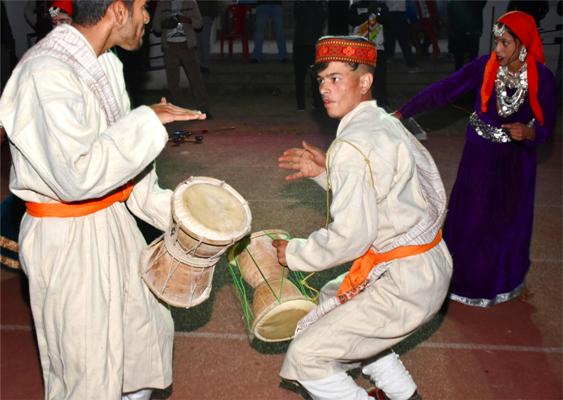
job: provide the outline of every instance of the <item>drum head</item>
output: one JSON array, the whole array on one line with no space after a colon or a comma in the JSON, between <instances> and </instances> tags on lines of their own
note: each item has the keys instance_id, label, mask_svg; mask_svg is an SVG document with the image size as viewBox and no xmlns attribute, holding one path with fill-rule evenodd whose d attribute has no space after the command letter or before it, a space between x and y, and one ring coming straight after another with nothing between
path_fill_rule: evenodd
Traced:
<instances>
[{"instance_id":1,"label":"drum head","mask_svg":"<svg viewBox=\"0 0 563 400\"><path fill-rule=\"evenodd\" d=\"M179 224L181 229L190 233L206 242L217 244L229 244L241 238L250 231L251 213L247 203L242 196L226 183L217 179L206 177L192 177L178 186L175 190L173 196L173 218Z\"/></svg>"},{"instance_id":2,"label":"drum head","mask_svg":"<svg viewBox=\"0 0 563 400\"><path fill-rule=\"evenodd\" d=\"M287 301L280 304L273 304L271 308L257 319L254 324L254 333L256 337L265 342L278 342L293 339L298 321L306 315L311 310L317 305L309 300L302 298Z\"/></svg>"},{"instance_id":3,"label":"drum head","mask_svg":"<svg viewBox=\"0 0 563 400\"><path fill-rule=\"evenodd\" d=\"M317 305L304 296L292 282L286 279L266 282L258 287L254 292L253 303L253 311L255 318L253 325L253 332L256 337L265 342L276 342L288 340L293 338L298 321Z\"/></svg>"}]
</instances>

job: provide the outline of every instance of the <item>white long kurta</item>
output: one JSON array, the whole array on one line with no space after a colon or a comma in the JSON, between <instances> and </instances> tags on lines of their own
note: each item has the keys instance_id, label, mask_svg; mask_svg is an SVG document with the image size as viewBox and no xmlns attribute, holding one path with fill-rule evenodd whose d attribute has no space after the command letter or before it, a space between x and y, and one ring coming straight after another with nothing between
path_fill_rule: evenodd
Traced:
<instances>
[{"instance_id":1,"label":"white long kurta","mask_svg":"<svg viewBox=\"0 0 563 400\"><path fill-rule=\"evenodd\" d=\"M287 246L286 257L290 269L302 271L321 271L358 258L371 247L382 253L403 244L421 244L431 242L443 220L445 207L445 193L433 161L427 164L438 194L434 200L425 196L421 179L428 180L417 166L415 151L429 158L425 149L413 150L408 133L397 120L378 107L374 100L361 103L340 121L335 142L327 154L332 199L330 207L332 221L328 228L315 231L306 239L292 239ZM281 372L283 378L296 380L314 380L323 379L350 368L354 362L372 357L403 339L436 313L444 300L451 275L451 257L442 241L438 246L423 254L390 261L388 271L354 298L331 311L296 336L289 348ZM339 282L334 280L324 287L321 300L335 295ZM326 174L315 179L326 189ZM358 149L368 158L369 165Z\"/></svg>"},{"instance_id":2,"label":"white long kurta","mask_svg":"<svg viewBox=\"0 0 563 400\"><path fill-rule=\"evenodd\" d=\"M127 204L119 203L84 217L60 218L35 218L26 214L22 220L19 242L22 267L29 279L30 295L44 378L46 399L119 399L122 393L146 387L163 388L171 384L172 370L173 323L169 310L158 302L142 281L139 274L139 255L146 244L129 210L142 219L163 230L170 224L170 191L159 188L152 162L166 145L167 132L151 108L143 106L131 111L124 83L121 63L113 53L108 52L97 58L108 79L123 117L109 127L99 101L69 65L51 56L40 56L16 67L0 100L0 120L8 133L13 161L10 179L10 190L22 200L41 203L70 202L100 197L132 180L136 183Z\"/></svg>"}]
</instances>

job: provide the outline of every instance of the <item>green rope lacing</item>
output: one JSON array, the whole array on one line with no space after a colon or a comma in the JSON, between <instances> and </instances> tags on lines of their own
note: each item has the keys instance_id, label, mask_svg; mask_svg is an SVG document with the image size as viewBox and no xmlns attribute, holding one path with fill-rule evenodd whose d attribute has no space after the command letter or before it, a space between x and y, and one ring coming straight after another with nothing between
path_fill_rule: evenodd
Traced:
<instances>
[{"instance_id":1,"label":"green rope lacing","mask_svg":"<svg viewBox=\"0 0 563 400\"><path fill-rule=\"evenodd\" d=\"M247 324L247 328L249 332L252 332L252 326L254 319L254 315L250 304L247 299L246 290L243 278L242 277L242 273L240 270L240 265L237 258L235 258L236 267L237 267L239 274L237 275L232 265L228 262L228 267L232 277L234 284L238 291L239 295L239 299L241 306L244 318Z\"/></svg>"},{"instance_id":2,"label":"green rope lacing","mask_svg":"<svg viewBox=\"0 0 563 400\"><path fill-rule=\"evenodd\" d=\"M253 313L251 305L248 299L246 288L238 257L233 257L236 268L230 263L228 263L228 268L232 278L233 283L239 294L239 299L248 331L252 334L252 327L255 317ZM295 278L291 280L288 274L287 279L294 282L297 286L300 292L309 300L316 302L318 295L318 291L307 284L307 281L314 273L309 274L306 278L300 271L292 271ZM246 248L242 251L246 251L265 282L274 296L279 305L282 303L281 293L283 292L283 284L286 278L283 269L286 268L282 266L280 293L276 293L266 278L252 254ZM281 238L266 231L266 235L273 240ZM287 234L283 238L290 241L291 235ZM233 254L236 253L238 243L233 250Z\"/></svg>"}]
</instances>

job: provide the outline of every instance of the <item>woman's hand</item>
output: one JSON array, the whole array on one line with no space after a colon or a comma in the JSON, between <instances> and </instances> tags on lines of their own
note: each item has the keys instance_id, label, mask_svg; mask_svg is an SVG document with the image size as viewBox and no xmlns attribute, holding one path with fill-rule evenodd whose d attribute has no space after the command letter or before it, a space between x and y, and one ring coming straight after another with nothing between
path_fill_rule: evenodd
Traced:
<instances>
[{"instance_id":1,"label":"woman's hand","mask_svg":"<svg viewBox=\"0 0 563 400\"><path fill-rule=\"evenodd\" d=\"M292 148L285 151L283 153L278 159L280 168L297 170L299 172L286 176L285 180L294 180L304 178L316 177L325 171L326 155L320 148L308 144L308 143L304 141L302 142L303 148Z\"/></svg>"},{"instance_id":2,"label":"woman's hand","mask_svg":"<svg viewBox=\"0 0 563 400\"><path fill-rule=\"evenodd\" d=\"M520 123L512 123L508 124L504 124L500 126L507 130L511 138L516 141L529 140L534 140L536 135L534 127L529 127L528 125Z\"/></svg>"}]
</instances>

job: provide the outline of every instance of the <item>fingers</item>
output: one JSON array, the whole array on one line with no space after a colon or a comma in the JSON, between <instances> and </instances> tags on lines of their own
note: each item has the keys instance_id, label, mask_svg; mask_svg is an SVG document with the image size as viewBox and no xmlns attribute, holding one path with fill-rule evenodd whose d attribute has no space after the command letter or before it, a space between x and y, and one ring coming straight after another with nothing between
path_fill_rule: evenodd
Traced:
<instances>
[{"instance_id":1,"label":"fingers","mask_svg":"<svg viewBox=\"0 0 563 400\"><path fill-rule=\"evenodd\" d=\"M292 162L279 162L278 165L280 168L285 169L299 169L299 166Z\"/></svg>"},{"instance_id":2,"label":"fingers","mask_svg":"<svg viewBox=\"0 0 563 400\"><path fill-rule=\"evenodd\" d=\"M174 121L178 121L201 120L206 119L206 115L197 110L192 110L173 105L173 104L166 102L166 100L163 96L160 103L150 106L163 124L169 123Z\"/></svg>"},{"instance_id":3,"label":"fingers","mask_svg":"<svg viewBox=\"0 0 563 400\"><path fill-rule=\"evenodd\" d=\"M278 160L280 164L291 164L295 166L301 162L302 161L302 157L300 156L291 155L289 156L283 155L279 157Z\"/></svg>"},{"instance_id":4,"label":"fingers","mask_svg":"<svg viewBox=\"0 0 563 400\"><path fill-rule=\"evenodd\" d=\"M282 157L301 157L305 152L305 150L304 149L296 148L291 148L286 150L282 153Z\"/></svg>"},{"instance_id":5,"label":"fingers","mask_svg":"<svg viewBox=\"0 0 563 400\"><path fill-rule=\"evenodd\" d=\"M180 121L199 120L204 120L207 118L206 114L201 114L203 113L198 114L187 113L183 114L180 114L176 116L175 116L174 120L176 121Z\"/></svg>"},{"instance_id":6,"label":"fingers","mask_svg":"<svg viewBox=\"0 0 563 400\"><path fill-rule=\"evenodd\" d=\"M290 181L304 178L304 174L300 172L297 172L297 173L289 175L285 177L285 180Z\"/></svg>"},{"instance_id":7,"label":"fingers","mask_svg":"<svg viewBox=\"0 0 563 400\"><path fill-rule=\"evenodd\" d=\"M283 245L284 241L285 243L286 241L282 239L274 239L272 242L273 247L278 248Z\"/></svg>"}]
</instances>

